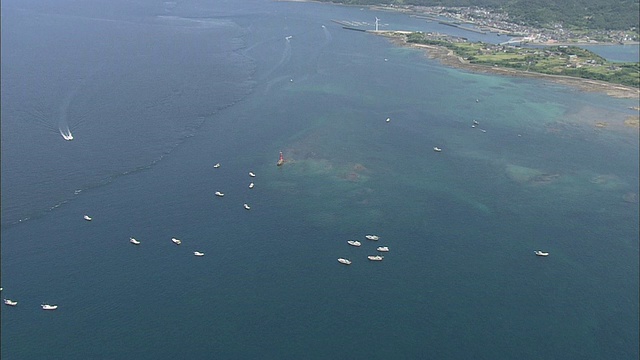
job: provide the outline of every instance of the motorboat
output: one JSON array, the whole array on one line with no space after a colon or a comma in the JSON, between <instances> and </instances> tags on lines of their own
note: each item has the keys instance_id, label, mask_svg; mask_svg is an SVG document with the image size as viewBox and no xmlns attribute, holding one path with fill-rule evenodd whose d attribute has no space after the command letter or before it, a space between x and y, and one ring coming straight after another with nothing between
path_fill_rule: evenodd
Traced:
<instances>
[{"instance_id":1,"label":"motorboat","mask_svg":"<svg viewBox=\"0 0 640 360\"><path fill-rule=\"evenodd\" d=\"M386 121L388 123L392 120L389 118L387 118Z\"/></svg>"},{"instance_id":2,"label":"motorboat","mask_svg":"<svg viewBox=\"0 0 640 360\"><path fill-rule=\"evenodd\" d=\"M179 245L181 244L181 240L176 238L172 238L171 240L174 244Z\"/></svg>"},{"instance_id":3,"label":"motorboat","mask_svg":"<svg viewBox=\"0 0 640 360\"><path fill-rule=\"evenodd\" d=\"M68 128L66 133L61 129L60 128L60 133L64 140L69 141L73 140L74 138L70 130Z\"/></svg>"},{"instance_id":4,"label":"motorboat","mask_svg":"<svg viewBox=\"0 0 640 360\"><path fill-rule=\"evenodd\" d=\"M224 193L219 192L221 191L216 191L214 194L219 197L223 197L224 195Z\"/></svg>"},{"instance_id":5,"label":"motorboat","mask_svg":"<svg viewBox=\"0 0 640 360\"><path fill-rule=\"evenodd\" d=\"M346 265L350 265L352 262L350 260L343 258L338 258L338 262L339 262Z\"/></svg>"},{"instance_id":6,"label":"motorboat","mask_svg":"<svg viewBox=\"0 0 640 360\"><path fill-rule=\"evenodd\" d=\"M41 308L44 310L55 310L59 307L57 305L41 304Z\"/></svg>"},{"instance_id":7,"label":"motorboat","mask_svg":"<svg viewBox=\"0 0 640 360\"><path fill-rule=\"evenodd\" d=\"M250 210L252 208L246 203L243 204L243 205L246 210Z\"/></svg>"},{"instance_id":8,"label":"motorboat","mask_svg":"<svg viewBox=\"0 0 640 360\"><path fill-rule=\"evenodd\" d=\"M381 261L385 258L383 256L379 255L369 255L367 258L372 261Z\"/></svg>"},{"instance_id":9,"label":"motorboat","mask_svg":"<svg viewBox=\"0 0 640 360\"><path fill-rule=\"evenodd\" d=\"M201 252L195 251L194 254L194 256L201 257L205 255L203 252Z\"/></svg>"},{"instance_id":10,"label":"motorboat","mask_svg":"<svg viewBox=\"0 0 640 360\"><path fill-rule=\"evenodd\" d=\"M380 246L382 247L377 247L377 249L376 250L380 252L389 252L389 248L385 246Z\"/></svg>"},{"instance_id":11,"label":"motorboat","mask_svg":"<svg viewBox=\"0 0 640 360\"><path fill-rule=\"evenodd\" d=\"M249 175L251 177L255 177L256 175L252 172L250 170Z\"/></svg>"},{"instance_id":12,"label":"motorboat","mask_svg":"<svg viewBox=\"0 0 640 360\"><path fill-rule=\"evenodd\" d=\"M255 185L253 184L255 183L251 182L248 187L250 188L248 189L253 189Z\"/></svg>"},{"instance_id":13,"label":"motorboat","mask_svg":"<svg viewBox=\"0 0 640 360\"><path fill-rule=\"evenodd\" d=\"M544 252L540 250L538 250L534 251L535 255L540 256L541 256L545 257L549 255L549 253L548 252Z\"/></svg>"},{"instance_id":14,"label":"motorboat","mask_svg":"<svg viewBox=\"0 0 640 360\"><path fill-rule=\"evenodd\" d=\"M220 163L216 163L213 167L215 168L219 168L221 166Z\"/></svg>"},{"instance_id":15,"label":"motorboat","mask_svg":"<svg viewBox=\"0 0 640 360\"><path fill-rule=\"evenodd\" d=\"M84 220L88 221L92 221L92 218L90 216L86 215L83 216Z\"/></svg>"},{"instance_id":16,"label":"motorboat","mask_svg":"<svg viewBox=\"0 0 640 360\"><path fill-rule=\"evenodd\" d=\"M365 238L369 240L375 241L379 240L379 237L376 235L365 235Z\"/></svg>"},{"instance_id":17,"label":"motorboat","mask_svg":"<svg viewBox=\"0 0 640 360\"><path fill-rule=\"evenodd\" d=\"M438 147L434 147L433 150L436 152L441 152L442 150L442 149Z\"/></svg>"},{"instance_id":18,"label":"motorboat","mask_svg":"<svg viewBox=\"0 0 640 360\"><path fill-rule=\"evenodd\" d=\"M347 243L352 246L359 247L361 246L361 242L360 242L356 240L348 240Z\"/></svg>"},{"instance_id":19,"label":"motorboat","mask_svg":"<svg viewBox=\"0 0 640 360\"><path fill-rule=\"evenodd\" d=\"M473 120L472 126L473 125L479 125L479 122L477 120Z\"/></svg>"},{"instance_id":20,"label":"motorboat","mask_svg":"<svg viewBox=\"0 0 640 360\"><path fill-rule=\"evenodd\" d=\"M13 301L9 299L4 299L4 304L10 306L15 306L19 303L17 301Z\"/></svg>"},{"instance_id":21,"label":"motorboat","mask_svg":"<svg viewBox=\"0 0 640 360\"><path fill-rule=\"evenodd\" d=\"M130 237L130 243L134 244L135 245L139 245L141 242L132 237Z\"/></svg>"}]
</instances>

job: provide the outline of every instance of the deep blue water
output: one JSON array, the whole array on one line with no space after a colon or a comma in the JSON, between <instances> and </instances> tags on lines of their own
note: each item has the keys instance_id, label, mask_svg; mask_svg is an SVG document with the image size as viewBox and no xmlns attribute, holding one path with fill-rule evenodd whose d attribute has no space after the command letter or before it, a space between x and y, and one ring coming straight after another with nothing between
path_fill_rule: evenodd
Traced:
<instances>
[{"instance_id":1,"label":"deep blue water","mask_svg":"<svg viewBox=\"0 0 640 360\"><path fill-rule=\"evenodd\" d=\"M420 29L415 18L351 7L318 4L243 0L222 2L109 2L80 6L76 3L2 2L2 296L19 301L18 307L2 306L2 359L175 358L263 359L390 358L425 359L634 359L638 357L638 204L623 200L638 191L638 132L621 125L638 101L615 99L536 80L487 76L445 68L418 51L396 47L381 37L342 29L330 19L372 22L376 15L392 26ZM392 249L380 264L366 260L379 244ZM74 141L63 141L58 129L66 124L74 134ZM60 305L55 313L39 310L41 301ZM288 163L276 168L278 151L283 151ZM533 256L536 248L551 252L547 259ZM369 232L381 236L377 244L363 239ZM348 247L348 239L361 239L362 248ZM339 265L337 257L350 257L352 266ZM127 243L131 235L143 243L137 247ZM169 241L174 236L184 240L179 247ZM594 126L599 120L609 123L605 130Z\"/></svg>"}]
</instances>

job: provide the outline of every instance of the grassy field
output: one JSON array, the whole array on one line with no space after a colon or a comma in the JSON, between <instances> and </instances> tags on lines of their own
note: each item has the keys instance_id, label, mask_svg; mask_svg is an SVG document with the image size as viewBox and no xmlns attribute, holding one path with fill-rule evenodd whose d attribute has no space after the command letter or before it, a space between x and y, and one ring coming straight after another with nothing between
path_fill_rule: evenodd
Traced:
<instances>
[{"instance_id":1,"label":"grassy field","mask_svg":"<svg viewBox=\"0 0 640 360\"><path fill-rule=\"evenodd\" d=\"M428 35L418 32L405 35L407 42L440 46L450 49L457 55L470 63L491 66L504 67L533 72L569 76L604 81L639 88L640 84L640 68L639 63L611 63L593 52L574 46L556 46L544 48L533 48L497 45L478 42L471 43L459 38L437 35Z\"/></svg>"}]
</instances>

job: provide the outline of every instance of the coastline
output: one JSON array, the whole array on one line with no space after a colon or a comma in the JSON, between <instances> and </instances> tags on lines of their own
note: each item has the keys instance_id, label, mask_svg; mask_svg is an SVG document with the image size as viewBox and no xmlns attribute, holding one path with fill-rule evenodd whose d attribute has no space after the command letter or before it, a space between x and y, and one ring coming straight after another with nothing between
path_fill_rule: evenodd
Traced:
<instances>
[{"instance_id":1,"label":"coastline","mask_svg":"<svg viewBox=\"0 0 640 360\"><path fill-rule=\"evenodd\" d=\"M394 44L401 46L414 48L424 50L427 57L431 59L438 59L443 65L468 70L479 73L497 74L501 75L544 79L557 83L574 87L582 91L595 92L601 92L613 97L629 99L640 99L640 89L617 84L594 80L567 76L546 74L501 67L493 67L484 65L472 64L456 55L451 50L444 47L432 45L408 43L404 35L398 35L388 32L383 32L367 31L370 33L388 38Z\"/></svg>"}]
</instances>

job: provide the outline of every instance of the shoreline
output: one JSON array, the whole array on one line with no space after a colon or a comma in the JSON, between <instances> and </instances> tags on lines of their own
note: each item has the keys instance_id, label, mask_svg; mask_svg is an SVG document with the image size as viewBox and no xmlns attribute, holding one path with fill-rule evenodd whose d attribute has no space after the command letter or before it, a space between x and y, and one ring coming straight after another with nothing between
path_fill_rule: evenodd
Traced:
<instances>
[{"instance_id":1,"label":"shoreline","mask_svg":"<svg viewBox=\"0 0 640 360\"><path fill-rule=\"evenodd\" d=\"M472 64L455 55L452 50L440 46L432 45L408 43L404 35L400 36L390 33L367 31L373 34L385 37L390 40L393 44L401 46L424 50L427 57L431 59L435 59L444 65L456 68L467 70L478 73L493 74L530 78L535 78L547 80L564 85L570 86L586 92L602 92L612 97L628 99L640 99L640 89L601 81L561 75L555 75L539 73L501 67L494 67L476 64Z\"/></svg>"}]
</instances>

